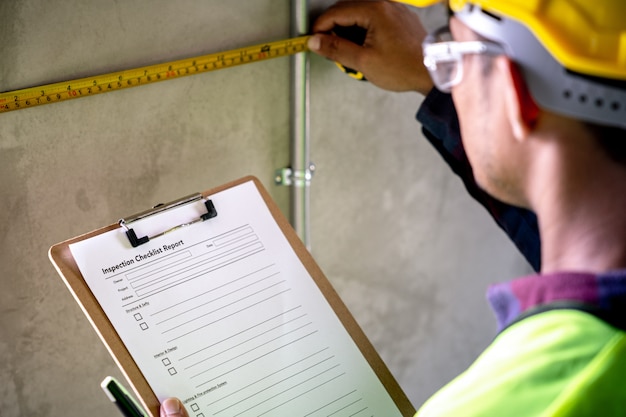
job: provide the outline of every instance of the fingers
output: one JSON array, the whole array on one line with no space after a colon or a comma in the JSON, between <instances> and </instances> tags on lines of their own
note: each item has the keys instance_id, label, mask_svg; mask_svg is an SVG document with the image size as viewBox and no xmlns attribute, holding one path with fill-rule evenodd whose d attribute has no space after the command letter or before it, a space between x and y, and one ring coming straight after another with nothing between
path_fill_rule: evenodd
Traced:
<instances>
[{"instance_id":1,"label":"fingers","mask_svg":"<svg viewBox=\"0 0 626 417\"><path fill-rule=\"evenodd\" d=\"M333 6L320 16L313 26L314 35L310 38L308 46L310 50L323 56L362 73L370 83L389 91L408 91L413 90L425 94L432 88L432 81L422 62L422 50L421 43L426 34L418 16L405 6L399 3L387 1L363 0L359 1L342 1ZM350 27L355 25L367 30L362 46L334 34L329 34L337 26Z\"/></svg>"},{"instance_id":2,"label":"fingers","mask_svg":"<svg viewBox=\"0 0 626 417\"><path fill-rule=\"evenodd\" d=\"M370 6L376 3L371 1L342 1L332 6L324 12L324 14L317 18L312 27L312 33L329 32L336 26L351 26L356 25L366 29L370 27L371 8L365 8L363 3L370 3Z\"/></svg>"},{"instance_id":3,"label":"fingers","mask_svg":"<svg viewBox=\"0 0 626 417\"><path fill-rule=\"evenodd\" d=\"M188 417L188 414L182 403L178 399L174 398L168 398L161 403L160 412L160 417Z\"/></svg>"},{"instance_id":4,"label":"fingers","mask_svg":"<svg viewBox=\"0 0 626 417\"><path fill-rule=\"evenodd\" d=\"M328 34L337 26L347 27L358 26L368 31L372 25L372 18L375 18L377 13L381 13L381 7L387 1L362 0L360 1L340 1L325 11L315 22L312 28L313 35L310 39L308 45L310 50L332 60L340 63L346 67L361 70L362 65L370 52L368 47L364 47L342 37Z\"/></svg>"},{"instance_id":5,"label":"fingers","mask_svg":"<svg viewBox=\"0 0 626 417\"><path fill-rule=\"evenodd\" d=\"M362 57L367 51L360 46L350 41L334 35L316 34L309 39L308 44L309 49L331 60L339 62L347 67L354 68L360 68L360 64Z\"/></svg>"}]
</instances>

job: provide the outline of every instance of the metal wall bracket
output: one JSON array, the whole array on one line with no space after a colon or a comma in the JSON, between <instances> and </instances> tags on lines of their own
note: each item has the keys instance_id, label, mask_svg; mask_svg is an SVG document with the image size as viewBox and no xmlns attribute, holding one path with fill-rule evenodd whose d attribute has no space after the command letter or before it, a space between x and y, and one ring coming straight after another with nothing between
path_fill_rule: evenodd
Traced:
<instances>
[{"instance_id":1,"label":"metal wall bracket","mask_svg":"<svg viewBox=\"0 0 626 417\"><path fill-rule=\"evenodd\" d=\"M316 168L314 164L310 162L308 169L303 171L295 171L289 167L275 170L275 176L274 180L276 185L283 186L308 187L310 184L314 174Z\"/></svg>"}]
</instances>

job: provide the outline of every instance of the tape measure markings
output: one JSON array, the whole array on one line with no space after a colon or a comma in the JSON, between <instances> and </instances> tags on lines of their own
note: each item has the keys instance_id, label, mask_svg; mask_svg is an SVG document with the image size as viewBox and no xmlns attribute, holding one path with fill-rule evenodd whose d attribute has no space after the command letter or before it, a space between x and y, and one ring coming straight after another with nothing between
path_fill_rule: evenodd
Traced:
<instances>
[{"instance_id":1,"label":"tape measure markings","mask_svg":"<svg viewBox=\"0 0 626 417\"><path fill-rule=\"evenodd\" d=\"M76 98L99 94L126 88L133 87L195 74L202 73L307 51L306 43L309 35L283 40L190 58L147 66L105 74L0 93L0 113L54 103Z\"/></svg>"}]
</instances>

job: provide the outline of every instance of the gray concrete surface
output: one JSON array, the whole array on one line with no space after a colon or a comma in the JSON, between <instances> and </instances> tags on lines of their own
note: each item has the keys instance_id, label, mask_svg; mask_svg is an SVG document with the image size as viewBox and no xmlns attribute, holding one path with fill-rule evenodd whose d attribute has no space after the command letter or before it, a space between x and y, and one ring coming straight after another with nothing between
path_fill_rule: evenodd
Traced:
<instances>
[{"instance_id":1,"label":"gray concrete surface","mask_svg":"<svg viewBox=\"0 0 626 417\"><path fill-rule=\"evenodd\" d=\"M272 185L273 170L289 164L289 59L279 59L127 90L0 115L0 414L4 416L118 416L98 386L104 375L122 376L46 256L50 245L102 226L159 201L166 201L246 175L257 175L287 212L289 191ZM329 61L312 58L312 158L318 167L312 186L312 252L416 407L448 380L463 370L494 337L495 325L483 297L486 284L527 272L528 266L485 212L466 195L462 185L423 139L413 116L422 98L416 94L391 94L344 76ZM0 92L170 60L287 37L289 32L289 2L285 0L177 0L53 0L0 0ZM331 2L317 1L312 6L319 10Z\"/></svg>"}]
</instances>

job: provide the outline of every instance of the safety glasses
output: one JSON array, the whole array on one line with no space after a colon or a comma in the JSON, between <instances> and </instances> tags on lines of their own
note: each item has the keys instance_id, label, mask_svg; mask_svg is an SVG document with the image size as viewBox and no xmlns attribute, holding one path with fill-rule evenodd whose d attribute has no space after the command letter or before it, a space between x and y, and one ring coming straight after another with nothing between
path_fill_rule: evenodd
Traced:
<instances>
[{"instance_id":1,"label":"safety glasses","mask_svg":"<svg viewBox=\"0 0 626 417\"><path fill-rule=\"evenodd\" d=\"M436 87L441 91L445 93L449 93L454 85L459 84L463 76L463 56L469 54L483 54L492 56L505 54L504 48L496 43L485 41L465 41L461 42L453 41L450 32L449 27L445 26L429 34L425 39L422 45L423 49L424 64L429 72Z\"/></svg>"}]
</instances>

